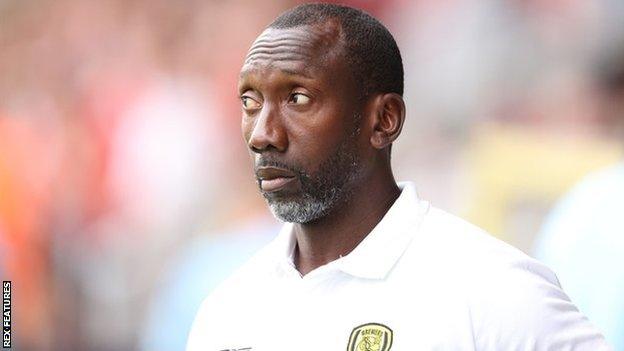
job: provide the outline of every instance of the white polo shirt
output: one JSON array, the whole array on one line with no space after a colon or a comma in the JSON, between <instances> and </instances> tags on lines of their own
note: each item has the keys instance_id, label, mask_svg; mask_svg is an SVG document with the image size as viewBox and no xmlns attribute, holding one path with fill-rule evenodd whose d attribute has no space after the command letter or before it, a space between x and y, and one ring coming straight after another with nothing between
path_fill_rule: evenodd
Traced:
<instances>
[{"instance_id":1,"label":"white polo shirt","mask_svg":"<svg viewBox=\"0 0 624 351\"><path fill-rule=\"evenodd\" d=\"M381 221L350 254L318 268L302 277L292 264L295 241L291 224L285 224L277 238L260 252L203 302L189 336L187 351L249 350L254 351L299 351L338 350L357 351L477 350L609 350L602 336L576 308L561 289L554 274L546 267L512 247L490 236L475 226L419 200L412 183L401 183L402 193Z\"/></svg>"}]
</instances>

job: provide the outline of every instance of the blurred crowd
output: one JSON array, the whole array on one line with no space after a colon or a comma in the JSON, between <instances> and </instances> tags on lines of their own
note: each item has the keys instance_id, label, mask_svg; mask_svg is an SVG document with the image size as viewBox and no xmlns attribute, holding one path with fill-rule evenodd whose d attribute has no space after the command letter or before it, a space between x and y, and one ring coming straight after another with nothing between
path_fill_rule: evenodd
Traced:
<instances>
[{"instance_id":1,"label":"blurred crowd","mask_svg":"<svg viewBox=\"0 0 624 351\"><path fill-rule=\"evenodd\" d=\"M255 250L272 237L279 225L270 215L256 189L246 148L240 135L240 104L236 91L238 72L250 43L274 17L299 1L203 0L1 0L0 5L0 276L13 282L15 350L180 350L200 299ZM381 19L397 39L405 64L407 119L403 134L393 149L393 166L399 179L416 181L422 198L466 218L529 254L534 254L564 271L571 261L560 256L579 236L548 239L554 225L549 213L561 197L588 173L621 161L624 138L624 2L617 0L354 0L341 2L361 8ZM593 265L587 276L610 271L620 282L608 278L602 287L616 296L600 318L600 328L624 336L624 265L605 259L603 266ZM605 246L581 243L585 260L602 255ZM607 333L612 343L624 350L624 341ZM592 290L591 283L581 284L574 291ZM587 306L601 296L587 297ZM616 210L611 219L622 223ZM584 240L597 240L598 231ZM624 176L614 182L623 188Z\"/></svg>"}]
</instances>

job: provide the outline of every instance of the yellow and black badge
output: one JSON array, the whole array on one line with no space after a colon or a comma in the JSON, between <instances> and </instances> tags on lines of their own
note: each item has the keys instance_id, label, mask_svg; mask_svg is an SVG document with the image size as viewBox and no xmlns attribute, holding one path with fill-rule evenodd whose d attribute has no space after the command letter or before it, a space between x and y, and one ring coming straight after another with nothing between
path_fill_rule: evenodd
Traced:
<instances>
[{"instance_id":1,"label":"yellow and black badge","mask_svg":"<svg viewBox=\"0 0 624 351\"><path fill-rule=\"evenodd\" d=\"M347 351L389 351L391 348L393 340L393 331L388 327L378 323L367 323L353 329L348 344Z\"/></svg>"}]
</instances>

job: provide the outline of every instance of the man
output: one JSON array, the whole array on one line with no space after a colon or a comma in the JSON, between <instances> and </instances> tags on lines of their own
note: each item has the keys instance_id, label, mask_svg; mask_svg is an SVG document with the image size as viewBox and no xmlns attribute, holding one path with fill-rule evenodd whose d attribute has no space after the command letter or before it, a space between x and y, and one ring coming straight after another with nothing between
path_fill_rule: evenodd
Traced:
<instances>
[{"instance_id":1,"label":"man","mask_svg":"<svg viewBox=\"0 0 624 351\"><path fill-rule=\"evenodd\" d=\"M279 16L253 43L242 68L239 85L243 113L242 132L255 162L255 173L260 190L274 215L286 223L277 238L203 302L189 337L187 350L356 350L360 351L417 350L606 350L603 338L564 295L553 273L539 263L463 221L428 205L417 197L412 183L395 183L390 164L391 143L399 136L405 115L402 60L393 37L381 23L359 10L335 5L311 4L297 7Z\"/></svg>"}]
</instances>

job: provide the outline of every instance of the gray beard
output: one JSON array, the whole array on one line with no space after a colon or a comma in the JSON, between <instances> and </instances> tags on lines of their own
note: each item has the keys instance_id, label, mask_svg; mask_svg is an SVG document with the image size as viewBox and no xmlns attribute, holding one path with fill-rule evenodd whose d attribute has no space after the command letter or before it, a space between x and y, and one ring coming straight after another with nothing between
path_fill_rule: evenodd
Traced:
<instances>
[{"instance_id":1,"label":"gray beard","mask_svg":"<svg viewBox=\"0 0 624 351\"><path fill-rule=\"evenodd\" d=\"M289 200L287 201L274 201L268 200L269 207L272 213L277 219L285 222L300 223L302 224L311 222L322 217L334 206L335 200L331 199L316 199L304 194L304 197L302 201Z\"/></svg>"},{"instance_id":2,"label":"gray beard","mask_svg":"<svg viewBox=\"0 0 624 351\"><path fill-rule=\"evenodd\" d=\"M359 177L360 161L358 157L355 136L360 133L358 128L339 145L335 153L322 163L315 175L311 175L299 170L291 169L297 174L303 190L296 196L285 199L271 196L271 194L263 193L273 215L278 219L285 222L299 223L303 224L312 222L327 215L339 205L348 203L352 197L354 181Z\"/></svg>"}]
</instances>

